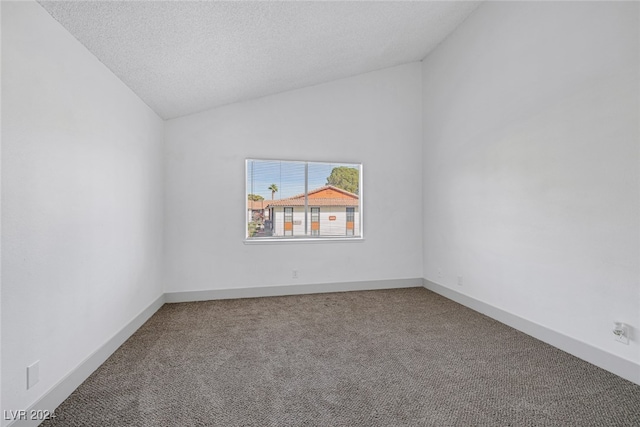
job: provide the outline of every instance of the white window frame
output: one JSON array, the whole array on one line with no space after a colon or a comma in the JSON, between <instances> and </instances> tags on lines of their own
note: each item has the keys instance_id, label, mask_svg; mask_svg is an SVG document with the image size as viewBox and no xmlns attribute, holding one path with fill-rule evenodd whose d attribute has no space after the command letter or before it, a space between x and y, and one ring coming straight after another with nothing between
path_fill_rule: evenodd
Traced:
<instances>
[{"instance_id":1,"label":"white window frame","mask_svg":"<svg viewBox=\"0 0 640 427\"><path fill-rule=\"evenodd\" d=\"M265 161L295 163L300 163L305 164L305 196L310 189L308 187L308 165L313 164L350 165L357 166L359 171L358 194L358 227L354 231L354 235L334 236L312 236L310 231L311 223L311 206L308 202L305 206L307 220L309 223L309 234L298 236L279 236L249 237L248 222L248 215L244 214L244 222L243 227L245 231L244 244L269 244L292 243L353 242L364 242L363 199L363 165L361 162L343 161L323 161L274 159L254 158L247 158L245 161L245 213L249 213L250 205L247 195L251 193L248 183L249 181L250 162L255 161ZM283 206L278 206L278 214L283 215L282 210ZM273 222L273 217L269 219Z\"/></svg>"}]
</instances>

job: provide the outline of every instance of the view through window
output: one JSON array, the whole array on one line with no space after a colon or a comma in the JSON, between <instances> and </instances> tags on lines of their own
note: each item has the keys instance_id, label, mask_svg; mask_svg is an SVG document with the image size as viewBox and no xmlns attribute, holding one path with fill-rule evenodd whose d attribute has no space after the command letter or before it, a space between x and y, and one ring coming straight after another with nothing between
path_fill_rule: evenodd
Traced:
<instances>
[{"instance_id":1,"label":"view through window","mask_svg":"<svg viewBox=\"0 0 640 427\"><path fill-rule=\"evenodd\" d=\"M246 240L281 240L301 238L312 239L350 239L362 237L362 165L354 163L270 160L247 159L246 164Z\"/></svg>"}]
</instances>

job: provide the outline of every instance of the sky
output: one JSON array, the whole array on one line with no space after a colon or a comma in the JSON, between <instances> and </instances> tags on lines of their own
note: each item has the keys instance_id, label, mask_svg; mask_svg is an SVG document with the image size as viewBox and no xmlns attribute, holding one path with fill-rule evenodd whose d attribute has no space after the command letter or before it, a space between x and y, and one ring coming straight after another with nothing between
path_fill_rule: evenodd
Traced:
<instances>
[{"instance_id":1,"label":"sky","mask_svg":"<svg viewBox=\"0 0 640 427\"><path fill-rule=\"evenodd\" d=\"M279 190L274 195L275 200L294 196L304 192L305 162L298 162L263 160L251 160L247 161L247 194L259 194L269 201L273 196L268 187L275 182ZM310 191L326 185L327 179L334 167L343 166L359 169L358 164L308 162L308 190Z\"/></svg>"}]
</instances>

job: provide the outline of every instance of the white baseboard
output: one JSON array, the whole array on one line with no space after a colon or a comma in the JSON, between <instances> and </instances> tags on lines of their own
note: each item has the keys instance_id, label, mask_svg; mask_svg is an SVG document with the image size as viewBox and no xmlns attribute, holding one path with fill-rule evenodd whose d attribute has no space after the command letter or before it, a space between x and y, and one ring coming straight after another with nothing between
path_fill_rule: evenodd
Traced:
<instances>
[{"instance_id":1,"label":"white baseboard","mask_svg":"<svg viewBox=\"0 0 640 427\"><path fill-rule=\"evenodd\" d=\"M553 330L515 315L486 303L431 281L424 279L423 287L483 314L577 357L628 380L640 385L640 365Z\"/></svg>"},{"instance_id":2,"label":"white baseboard","mask_svg":"<svg viewBox=\"0 0 640 427\"><path fill-rule=\"evenodd\" d=\"M328 283L321 284L289 285L228 289L209 290L201 291L169 292L165 294L165 302L170 303L188 302L212 300L280 296L352 291L388 289L415 287L422 287L423 283L421 278L409 278L405 279L377 280L367 281Z\"/></svg>"},{"instance_id":3,"label":"white baseboard","mask_svg":"<svg viewBox=\"0 0 640 427\"><path fill-rule=\"evenodd\" d=\"M130 321L127 325L114 335L102 346L90 355L73 370L52 387L37 401L25 412L29 414L33 411L47 411L52 412L83 382L103 363L165 303L164 293L154 301L146 308ZM43 421L33 420L15 420L7 425L7 427L35 427Z\"/></svg>"}]
</instances>

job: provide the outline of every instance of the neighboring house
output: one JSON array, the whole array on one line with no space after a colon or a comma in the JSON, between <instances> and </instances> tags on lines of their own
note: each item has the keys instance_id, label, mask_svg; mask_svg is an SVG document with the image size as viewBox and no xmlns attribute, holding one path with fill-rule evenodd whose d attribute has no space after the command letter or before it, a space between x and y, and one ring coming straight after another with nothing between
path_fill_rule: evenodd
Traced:
<instances>
[{"instance_id":1,"label":"neighboring house","mask_svg":"<svg viewBox=\"0 0 640 427\"><path fill-rule=\"evenodd\" d=\"M358 236L360 227L359 196L336 187L328 185L308 192L308 211L306 228L310 231L305 232L305 198L304 194L284 199L266 201L272 235L277 236Z\"/></svg>"},{"instance_id":2,"label":"neighboring house","mask_svg":"<svg viewBox=\"0 0 640 427\"><path fill-rule=\"evenodd\" d=\"M258 200L260 201L247 200L247 222L254 221L262 223L263 221L268 219L268 211L266 211L268 202L267 200Z\"/></svg>"}]
</instances>

